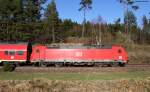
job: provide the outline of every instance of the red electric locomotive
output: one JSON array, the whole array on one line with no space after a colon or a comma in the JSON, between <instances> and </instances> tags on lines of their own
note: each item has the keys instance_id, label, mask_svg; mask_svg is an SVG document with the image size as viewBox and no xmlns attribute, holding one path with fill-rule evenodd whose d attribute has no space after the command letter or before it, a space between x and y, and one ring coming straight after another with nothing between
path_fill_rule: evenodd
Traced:
<instances>
[{"instance_id":1,"label":"red electric locomotive","mask_svg":"<svg viewBox=\"0 0 150 92\"><path fill-rule=\"evenodd\" d=\"M40 63L44 65L55 64L56 66L59 65L71 64L76 65L112 65L116 64L122 66L124 66L127 62L128 61L127 54L124 49L123 47L115 45L109 46L102 46L104 45L98 46L64 46L47 47L45 46L40 45L38 46L34 46L33 49L31 56L31 62L34 63Z\"/></svg>"}]
</instances>

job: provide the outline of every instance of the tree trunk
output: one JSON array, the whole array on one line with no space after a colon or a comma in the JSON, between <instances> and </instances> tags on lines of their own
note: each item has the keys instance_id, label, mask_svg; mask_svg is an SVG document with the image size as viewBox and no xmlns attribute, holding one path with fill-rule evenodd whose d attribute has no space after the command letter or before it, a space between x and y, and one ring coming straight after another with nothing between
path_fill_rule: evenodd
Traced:
<instances>
[{"instance_id":1,"label":"tree trunk","mask_svg":"<svg viewBox=\"0 0 150 92\"><path fill-rule=\"evenodd\" d=\"M86 13L84 9L84 18L83 23L82 34L82 38L84 38L85 26L86 21L85 14Z\"/></svg>"},{"instance_id":2,"label":"tree trunk","mask_svg":"<svg viewBox=\"0 0 150 92\"><path fill-rule=\"evenodd\" d=\"M55 43L55 29L53 25L52 30L52 43Z\"/></svg>"}]
</instances>

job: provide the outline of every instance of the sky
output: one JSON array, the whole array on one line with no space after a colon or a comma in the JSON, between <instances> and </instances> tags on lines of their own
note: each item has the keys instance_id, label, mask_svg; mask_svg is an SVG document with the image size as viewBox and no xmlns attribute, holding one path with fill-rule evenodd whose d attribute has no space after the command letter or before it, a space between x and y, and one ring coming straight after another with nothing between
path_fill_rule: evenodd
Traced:
<instances>
[{"instance_id":1,"label":"sky","mask_svg":"<svg viewBox=\"0 0 150 92\"><path fill-rule=\"evenodd\" d=\"M92 9L91 11L90 9L86 15L86 19L89 21L93 21L91 20L98 18L96 17L101 16L105 22L109 23L113 23L117 18L121 18L121 20L123 23L124 9L123 5L118 2L116 1L118 0L93 0ZM81 23L83 22L83 12L82 12L78 10L80 7L79 2L80 4L80 0L56 0L57 11L59 12L59 17L62 19L70 19L76 22ZM140 6L140 9L136 11L134 11L135 15L136 15L138 24L141 25L142 25L142 16L145 15L149 18L150 18L150 16L149 11L150 13L150 0L148 0L149 2L145 3L144 2L142 3L137 3L135 4ZM44 6L46 8L47 6L51 1L52 0L48 0Z\"/></svg>"}]
</instances>

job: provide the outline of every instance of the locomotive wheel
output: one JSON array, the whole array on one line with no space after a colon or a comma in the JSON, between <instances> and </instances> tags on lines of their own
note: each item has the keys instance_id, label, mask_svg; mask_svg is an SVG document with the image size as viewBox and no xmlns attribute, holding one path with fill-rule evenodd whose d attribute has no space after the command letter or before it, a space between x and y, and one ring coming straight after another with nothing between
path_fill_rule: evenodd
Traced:
<instances>
[{"instance_id":1,"label":"locomotive wheel","mask_svg":"<svg viewBox=\"0 0 150 92\"><path fill-rule=\"evenodd\" d=\"M116 62L112 64L112 67L118 67L118 62L117 64Z\"/></svg>"},{"instance_id":2,"label":"locomotive wheel","mask_svg":"<svg viewBox=\"0 0 150 92\"><path fill-rule=\"evenodd\" d=\"M119 63L120 68L121 67L125 67L125 63Z\"/></svg>"},{"instance_id":3,"label":"locomotive wheel","mask_svg":"<svg viewBox=\"0 0 150 92\"><path fill-rule=\"evenodd\" d=\"M55 63L55 67L62 67L63 65L63 63Z\"/></svg>"},{"instance_id":4,"label":"locomotive wheel","mask_svg":"<svg viewBox=\"0 0 150 92\"><path fill-rule=\"evenodd\" d=\"M84 64L87 66L94 66L94 63L93 62L89 62L89 63Z\"/></svg>"},{"instance_id":5,"label":"locomotive wheel","mask_svg":"<svg viewBox=\"0 0 150 92\"><path fill-rule=\"evenodd\" d=\"M99 63L94 63L94 66L97 67L103 67L103 64Z\"/></svg>"},{"instance_id":6,"label":"locomotive wheel","mask_svg":"<svg viewBox=\"0 0 150 92\"><path fill-rule=\"evenodd\" d=\"M39 67L39 62L35 62L37 63L33 63L34 68L35 67Z\"/></svg>"},{"instance_id":7,"label":"locomotive wheel","mask_svg":"<svg viewBox=\"0 0 150 92\"><path fill-rule=\"evenodd\" d=\"M46 62L41 62L40 65L42 67L47 67L48 66Z\"/></svg>"},{"instance_id":8,"label":"locomotive wheel","mask_svg":"<svg viewBox=\"0 0 150 92\"><path fill-rule=\"evenodd\" d=\"M107 67L112 67L112 64L107 64Z\"/></svg>"},{"instance_id":9,"label":"locomotive wheel","mask_svg":"<svg viewBox=\"0 0 150 92\"><path fill-rule=\"evenodd\" d=\"M46 62L37 62L32 65L35 67L47 67L48 66Z\"/></svg>"}]
</instances>

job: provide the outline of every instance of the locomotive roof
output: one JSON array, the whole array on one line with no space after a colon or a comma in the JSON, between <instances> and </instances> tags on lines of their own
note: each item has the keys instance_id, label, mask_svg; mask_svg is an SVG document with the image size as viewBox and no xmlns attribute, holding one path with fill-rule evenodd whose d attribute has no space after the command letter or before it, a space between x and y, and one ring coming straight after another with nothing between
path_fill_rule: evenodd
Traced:
<instances>
[{"instance_id":1,"label":"locomotive roof","mask_svg":"<svg viewBox=\"0 0 150 92\"><path fill-rule=\"evenodd\" d=\"M0 45L27 45L29 43L27 43L21 42L23 43L19 42L20 43L10 42L8 43L0 42Z\"/></svg>"},{"instance_id":2,"label":"locomotive roof","mask_svg":"<svg viewBox=\"0 0 150 92\"><path fill-rule=\"evenodd\" d=\"M59 49L90 49L97 48L102 49L100 48L105 49L111 49L112 47L112 45L48 45L47 48L52 49L56 48Z\"/></svg>"},{"instance_id":3,"label":"locomotive roof","mask_svg":"<svg viewBox=\"0 0 150 92\"><path fill-rule=\"evenodd\" d=\"M0 42L0 49L18 49L19 50L23 49L27 49L27 45L25 44L1 44Z\"/></svg>"}]
</instances>

